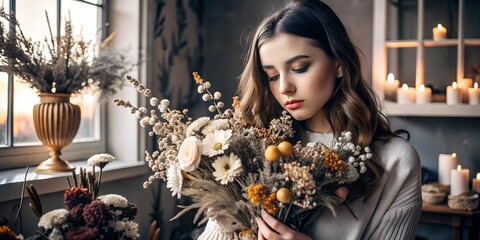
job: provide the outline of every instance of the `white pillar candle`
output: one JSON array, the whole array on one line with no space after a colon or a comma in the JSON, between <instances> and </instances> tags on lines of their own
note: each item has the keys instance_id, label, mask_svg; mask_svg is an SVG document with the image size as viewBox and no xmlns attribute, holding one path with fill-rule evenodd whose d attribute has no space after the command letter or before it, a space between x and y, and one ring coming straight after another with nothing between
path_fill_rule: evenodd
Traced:
<instances>
[{"instance_id":1,"label":"white pillar candle","mask_svg":"<svg viewBox=\"0 0 480 240\"><path fill-rule=\"evenodd\" d=\"M432 30L433 34L433 41L442 40L446 39L447 32L447 28L444 27L440 24L438 24L436 28L435 26Z\"/></svg>"},{"instance_id":2,"label":"white pillar candle","mask_svg":"<svg viewBox=\"0 0 480 240\"><path fill-rule=\"evenodd\" d=\"M459 166L458 164L457 169L452 169L451 172L451 192L450 190L451 195L458 195L469 191L469 181L468 183L469 177L469 169L462 169L460 165Z\"/></svg>"},{"instance_id":3,"label":"white pillar candle","mask_svg":"<svg viewBox=\"0 0 480 240\"><path fill-rule=\"evenodd\" d=\"M447 106L448 105L452 105L459 104L461 101L461 95L459 90L457 87L457 83L453 81L452 86L447 86L446 99Z\"/></svg>"},{"instance_id":4,"label":"white pillar candle","mask_svg":"<svg viewBox=\"0 0 480 240\"><path fill-rule=\"evenodd\" d=\"M427 89L422 83L416 91L416 97L415 95L416 103L419 104L427 104L431 102L432 90L432 89L427 87Z\"/></svg>"},{"instance_id":5,"label":"white pillar candle","mask_svg":"<svg viewBox=\"0 0 480 240\"><path fill-rule=\"evenodd\" d=\"M462 78L464 79L459 79L457 83L458 83L458 89L459 89L461 93L462 103L468 103L468 89L472 87L473 85L473 80L470 78Z\"/></svg>"},{"instance_id":6,"label":"white pillar candle","mask_svg":"<svg viewBox=\"0 0 480 240\"><path fill-rule=\"evenodd\" d=\"M475 83L474 86L474 88L469 88L468 91L468 96L469 104L472 105L478 105L480 101L480 89L478 87L478 83Z\"/></svg>"},{"instance_id":7,"label":"white pillar candle","mask_svg":"<svg viewBox=\"0 0 480 240\"><path fill-rule=\"evenodd\" d=\"M455 152L451 154L440 154L438 160L438 173L439 183L445 185L450 185L450 173L452 169L456 169L456 168L458 164L458 158Z\"/></svg>"},{"instance_id":8,"label":"white pillar candle","mask_svg":"<svg viewBox=\"0 0 480 240\"><path fill-rule=\"evenodd\" d=\"M411 87L407 87L409 86L407 84L403 84L402 87L397 89L397 103L400 104L410 104L415 103L415 88Z\"/></svg>"},{"instance_id":9,"label":"white pillar candle","mask_svg":"<svg viewBox=\"0 0 480 240\"><path fill-rule=\"evenodd\" d=\"M387 81L385 83L385 87L384 91L385 95L385 100L395 102L397 98L397 89L399 88L399 84L400 84L399 80L395 79L393 74L391 73L389 73L387 77Z\"/></svg>"},{"instance_id":10,"label":"white pillar candle","mask_svg":"<svg viewBox=\"0 0 480 240\"><path fill-rule=\"evenodd\" d=\"M480 192L480 173L477 173L476 178L473 178L472 181L472 190L476 192Z\"/></svg>"}]
</instances>

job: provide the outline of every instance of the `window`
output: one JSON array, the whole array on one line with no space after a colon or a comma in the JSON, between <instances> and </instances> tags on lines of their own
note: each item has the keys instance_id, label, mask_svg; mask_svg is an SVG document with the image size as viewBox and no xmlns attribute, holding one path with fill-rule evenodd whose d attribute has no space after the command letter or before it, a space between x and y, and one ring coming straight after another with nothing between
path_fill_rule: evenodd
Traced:
<instances>
[{"instance_id":1,"label":"window","mask_svg":"<svg viewBox=\"0 0 480 240\"><path fill-rule=\"evenodd\" d=\"M37 138L33 124L32 115L33 106L40 101L36 92L25 84L18 82L17 77L4 72L0 72L0 169L4 169L29 165L35 165L48 158L48 151ZM65 18L71 18L73 26L74 35L81 34L85 40L90 40L94 43L99 43L106 33L102 31L105 22L106 10L102 0L44 0L40 1L22 0L11 0L4 3L4 8L14 12L24 34L36 41L43 41L45 36L49 35L49 31L45 13L47 13L53 33L58 36L63 34L63 23ZM71 102L80 106L82 113L80 128L72 144L62 150L62 158L71 161L85 158L105 150L105 134L102 130L103 111L100 105L92 95L85 94L81 96L71 98Z\"/></svg>"}]
</instances>

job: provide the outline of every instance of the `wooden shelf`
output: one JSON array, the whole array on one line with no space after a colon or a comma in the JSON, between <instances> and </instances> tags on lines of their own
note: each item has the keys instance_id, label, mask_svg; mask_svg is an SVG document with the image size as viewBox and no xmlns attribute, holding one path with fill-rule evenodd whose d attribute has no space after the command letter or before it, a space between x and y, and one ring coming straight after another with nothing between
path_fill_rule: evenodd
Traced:
<instances>
[{"instance_id":1,"label":"wooden shelf","mask_svg":"<svg viewBox=\"0 0 480 240\"><path fill-rule=\"evenodd\" d=\"M417 40L390 40L385 42L385 46L388 48L413 48L418 47L419 44ZM431 39L425 39L423 45L426 47L431 47L452 46L457 46L458 42L458 39L453 39L437 40L435 41ZM480 39L465 39L464 42L466 46L480 46Z\"/></svg>"},{"instance_id":2,"label":"wooden shelf","mask_svg":"<svg viewBox=\"0 0 480 240\"><path fill-rule=\"evenodd\" d=\"M383 105L382 112L388 116L406 116L413 117L417 116L422 117L480 117L480 105L471 105L465 104L451 105L447 105L444 103L416 104L400 104L389 102L384 102Z\"/></svg>"}]
</instances>

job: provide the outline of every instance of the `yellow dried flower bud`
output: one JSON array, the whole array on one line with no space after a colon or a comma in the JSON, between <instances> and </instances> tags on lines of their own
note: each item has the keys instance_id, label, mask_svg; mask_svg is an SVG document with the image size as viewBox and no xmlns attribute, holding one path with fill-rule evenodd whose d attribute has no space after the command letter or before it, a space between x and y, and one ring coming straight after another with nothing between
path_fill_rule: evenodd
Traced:
<instances>
[{"instance_id":1,"label":"yellow dried flower bud","mask_svg":"<svg viewBox=\"0 0 480 240\"><path fill-rule=\"evenodd\" d=\"M291 143L287 141L282 141L277 147L279 151L282 155L282 156L287 157L292 155L293 153L293 147Z\"/></svg>"},{"instance_id":2,"label":"yellow dried flower bud","mask_svg":"<svg viewBox=\"0 0 480 240\"><path fill-rule=\"evenodd\" d=\"M280 157L281 154L277 146L269 145L265 151L264 156L265 154L265 159L271 162L273 162L277 161Z\"/></svg>"},{"instance_id":3,"label":"yellow dried flower bud","mask_svg":"<svg viewBox=\"0 0 480 240\"><path fill-rule=\"evenodd\" d=\"M280 188L276 193L276 197L278 201L282 203L286 203L290 202L291 198L291 194L289 190L286 188Z\"/></svg>"}]
</instances>

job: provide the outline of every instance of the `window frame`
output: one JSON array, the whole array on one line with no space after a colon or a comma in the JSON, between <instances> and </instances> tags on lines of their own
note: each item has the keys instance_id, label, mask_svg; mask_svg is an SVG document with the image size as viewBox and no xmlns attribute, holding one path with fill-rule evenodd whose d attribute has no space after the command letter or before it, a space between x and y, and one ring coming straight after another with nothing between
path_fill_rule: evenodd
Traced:
<instances>
[{"instance_id":1,"label":"window frame","mask_svg":"<svg viewBox=\"0 0 480 240\"><path fill-rule=\"evenodd\" d=\"M7 129L7 146L0 148L0 170L36 165L49 158L49 151L42 144L25 146L14 146L13 125L13 112L14 96L13 92L14 78L12 74L8 73L8 78L7 89L8 93L7 108ZM86 142L73 142L64 148L62 152L61 158L70 161L84 160L93 155L98 153L105 152L107 147L107 134L106 130L107 118L107 105L103 102L96 102L99 107L99 139ZM100 17L102 26L107 25L109 13L108 4L108 0L101 0L102 4L97 4L83 0L73 0L86 4L93 5L99 8ZM61 6L62 0L56 0L56 8L57 21L55 25L57 35L60 34L62 17ZM16 0L10 0L9 11L15 11ZM105 39L108 33L102 28L101 33L101 39Z\"/></svg>"}]
</instances>

